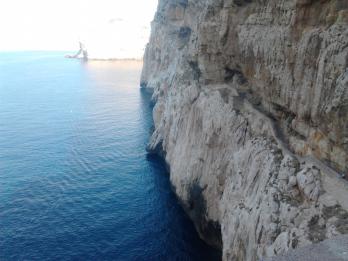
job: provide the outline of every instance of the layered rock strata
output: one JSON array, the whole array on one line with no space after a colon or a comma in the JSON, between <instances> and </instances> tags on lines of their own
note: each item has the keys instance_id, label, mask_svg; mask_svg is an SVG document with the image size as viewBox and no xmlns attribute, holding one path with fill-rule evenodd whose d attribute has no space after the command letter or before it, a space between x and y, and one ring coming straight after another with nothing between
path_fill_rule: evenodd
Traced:
<instances>
[{"instance_id":1,"label":"layered rock strata","mask_svg":"<svg viewBox=\"0 0 348 261\"><path fill-rule=\"evenodd\" d=\"M153 98L156 103L153 114L155 127L148 150L162 154L170 167L170 178L176 193L195 225L202 238L212 245L222 249L224 260L255 260L280 254L292 249L348 233L348 187L346 178L348 173L348 2L344 0L169 0L160 0L152 27L152 33L145 54L141 85L153 90Z\"/></svg>"}]
</instances>

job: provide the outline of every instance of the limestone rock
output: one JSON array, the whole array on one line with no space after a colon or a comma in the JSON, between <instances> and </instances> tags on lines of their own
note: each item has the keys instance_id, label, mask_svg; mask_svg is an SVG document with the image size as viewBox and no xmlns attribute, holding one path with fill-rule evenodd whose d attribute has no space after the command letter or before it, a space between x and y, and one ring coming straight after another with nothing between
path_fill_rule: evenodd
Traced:
<instances>
[{"instance_id":1,"label":"limestone rock","mask_svg":"<svg viewBox=\"0 0 348 261\"><path fill-rule=\"evenodd\" d=\"M342 178L348 171L348 2L341 0L314 1L310 0L271 0L266 2L249 0L160 0L155 18L152 24L152 33L145 54L141 86L153 89L155 130L149 143L149 149L161 153L170 167L170 179L177 194L185 209L194 222L201 237L211 244L222 249L224 260L254 260L275 255L338 235L348 233L348 184Z\"/></svg>"}]
</instances>

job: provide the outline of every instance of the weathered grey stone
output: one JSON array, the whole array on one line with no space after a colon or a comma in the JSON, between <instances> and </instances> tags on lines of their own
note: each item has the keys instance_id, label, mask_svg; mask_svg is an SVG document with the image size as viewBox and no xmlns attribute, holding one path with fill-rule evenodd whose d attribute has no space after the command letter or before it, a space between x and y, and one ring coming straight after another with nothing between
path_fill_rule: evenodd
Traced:
<instances>
[{"instance_id":1,"label":"weathered grey stone","mask_svg":"<svg viewBox=\"0 0 348 261\"><path fill-rule=\"evenodd\" d=\"M312 1L286 0L252 1L218 0L186 1L160 0L157 13L152 24L152 34L145 54L141 85L153 89L155 130L149 143L149 148L162 152L170 168L170 178L174 188L185 209L193 220L201 237L211 244L222 248L224 260L252 260L275 255L338 235L348 233L348 186L346 181L340 177L348 173L348 18L348 2L341 0Z\"/></svg>"},{"instance_id":2,"label":"weathered grey stone","mask_svg":"<svg viewBox=\"0 0 348 261\"><path fill-rule=\"evenodd\" d=\"M304 247L297 250L293 250L283 255L276 257L259 260L262 261L300 261L298 260L305 261L348 261L348 236L340 236L335 238L323 241L322 243L314 244L310 246Z\"/></svg>"}]
</instances>

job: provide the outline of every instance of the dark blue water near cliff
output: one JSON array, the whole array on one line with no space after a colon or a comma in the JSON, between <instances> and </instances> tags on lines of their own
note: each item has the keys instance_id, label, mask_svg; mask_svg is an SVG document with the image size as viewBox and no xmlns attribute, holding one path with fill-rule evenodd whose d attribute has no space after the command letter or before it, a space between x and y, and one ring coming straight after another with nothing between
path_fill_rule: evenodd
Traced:
<instances>
[{"instance_id":1,"label":"dark blue water near cliff","mask_svg":"<svg viewBox=\"0 0 348 261\"><path fill-rule=\"evenodd\" d=\"M166 170L160 159L146 157L145 148L152 123L149 96L138 88L141 65L133 63L97 62L84 63L80 61L62 58L62 53L38 52L18 53L0 53L0 260L212 260L215 253L200 240L191 222L184 214L171 190Z\"/></svg>"}]
</instances>

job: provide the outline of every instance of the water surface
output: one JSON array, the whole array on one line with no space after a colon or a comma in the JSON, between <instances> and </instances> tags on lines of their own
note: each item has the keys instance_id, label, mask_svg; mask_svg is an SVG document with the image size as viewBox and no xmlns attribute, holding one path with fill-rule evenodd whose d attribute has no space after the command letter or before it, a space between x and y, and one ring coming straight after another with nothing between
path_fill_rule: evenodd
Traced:
<instances>
[{"instance_id":1,"label":"water surface","mask_svg":"<svg viewBox=\"0 0 348 261\"><path fill-rule=\"evenodd\" d=\"M64 59L62 53L42 52L24 52L20 53L0 53L0 260L212 260L214 253L198 237L191 222L184 214L171 190L166 171L160 159L146 157L145 148L152 123L149 93L141 92L138 85L141 63L99 62L82 62L78 60Z\"/></svg>"}]
</instances>

